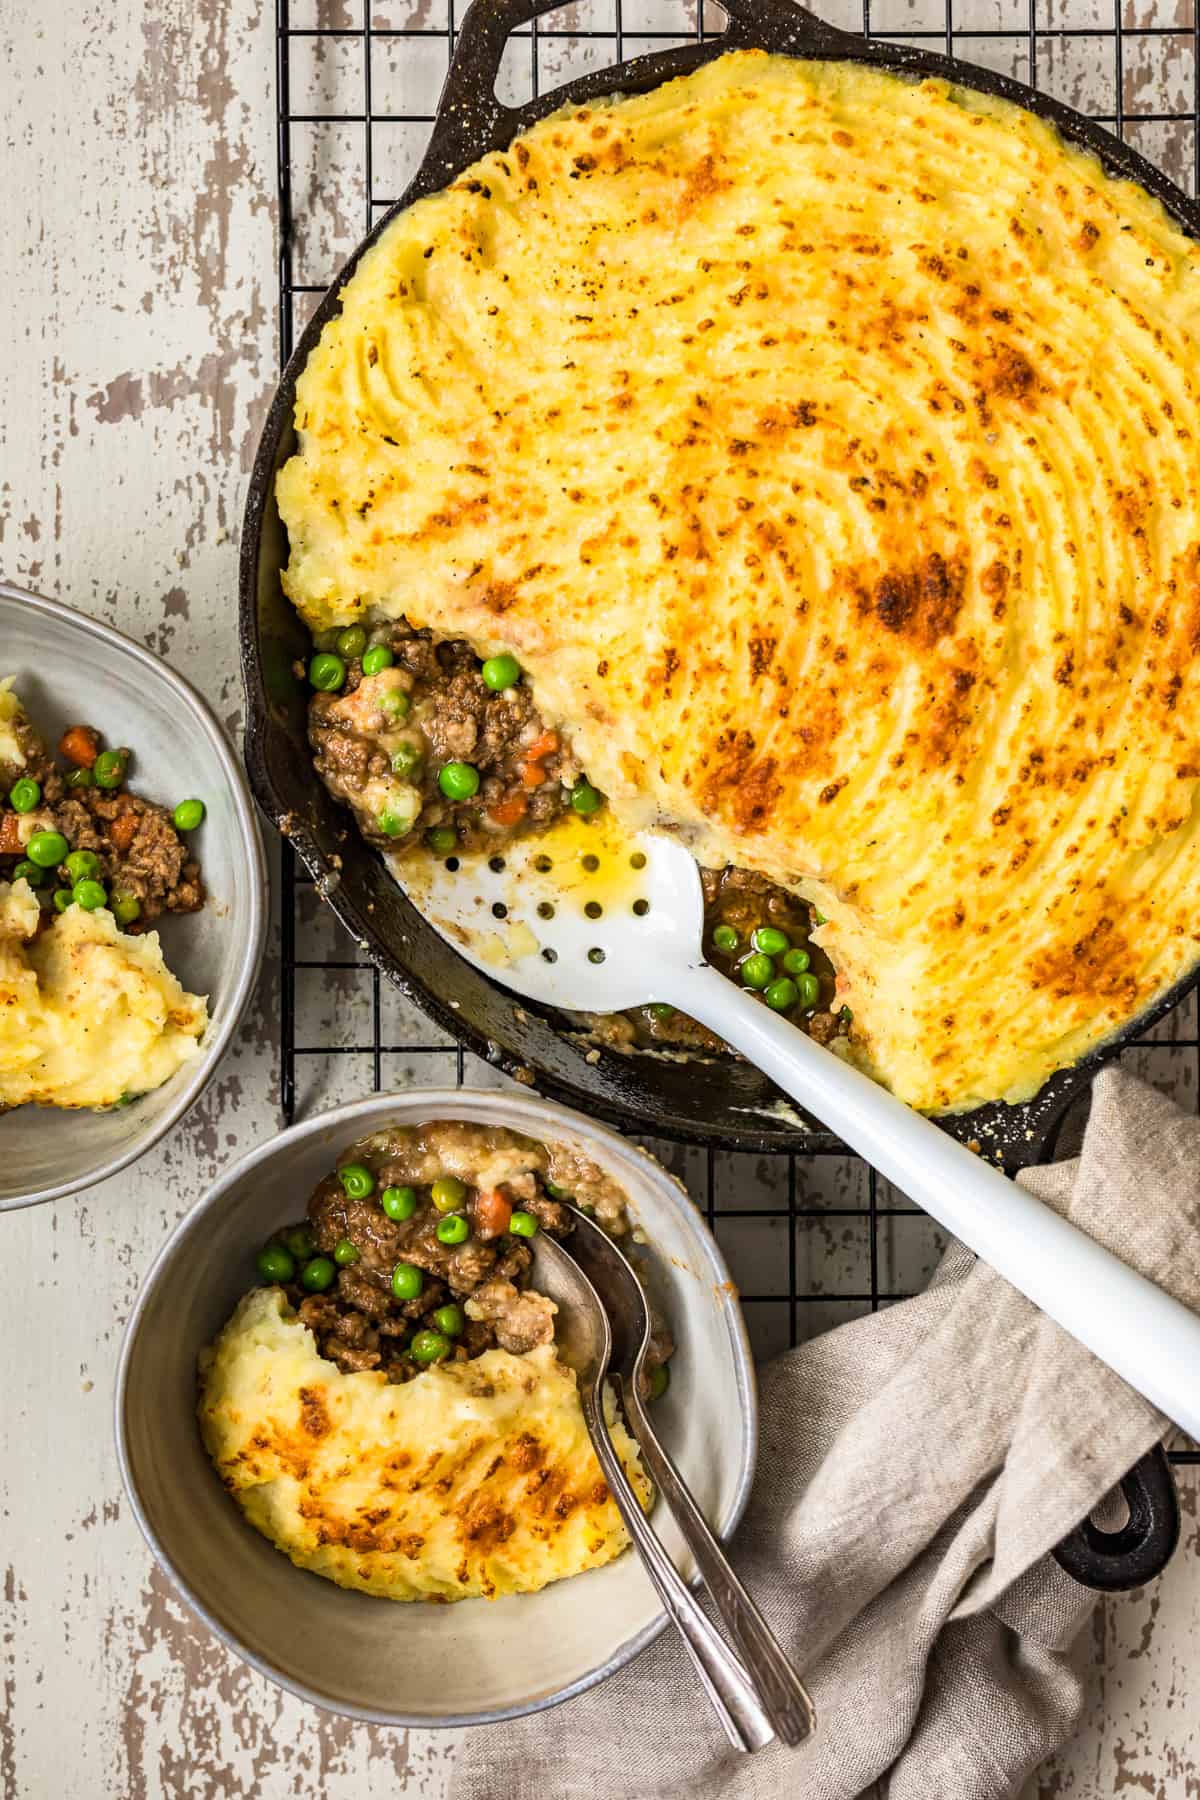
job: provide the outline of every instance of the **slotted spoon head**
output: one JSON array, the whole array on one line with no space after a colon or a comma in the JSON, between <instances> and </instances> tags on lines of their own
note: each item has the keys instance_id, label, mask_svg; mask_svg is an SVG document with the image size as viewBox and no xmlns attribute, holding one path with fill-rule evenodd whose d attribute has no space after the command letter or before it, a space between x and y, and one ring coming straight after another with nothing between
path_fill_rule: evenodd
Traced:
<instances>
[{"instance_id":1,"label":"slotted spoon head","mask_svg":"<svg viewBox=\"0 0 1200 1800\"><path fill-rule=\"evenodd\" d=\"M573 1011L617 1011L666 996L659 985L669 968L677 973L702 964L703 897L696 862L684 847L659 833L625 834L606 811L591 821L571 817L542 836L516 840L490 856L485 852L440 857L422 850L392 859L393 874L426 919L458 952L500 983L537 1002Z\"/></svg>"}]
</instances>

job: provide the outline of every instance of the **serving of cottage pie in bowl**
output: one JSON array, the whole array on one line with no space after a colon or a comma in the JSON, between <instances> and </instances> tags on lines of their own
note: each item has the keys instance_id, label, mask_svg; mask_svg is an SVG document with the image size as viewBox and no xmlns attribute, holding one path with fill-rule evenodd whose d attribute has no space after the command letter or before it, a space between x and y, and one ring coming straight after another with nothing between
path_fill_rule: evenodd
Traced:
<instances>
[{"instance_id":1,"label":"serving of cottage pie in bowl","mask_svg":"<svg viewBox=\"0 0 1200 1800\"><path fill-rule=\"evenodd\" d=\"M216 1634L265 1673L311 1701L392 1724L462 1723L526 1712L587 1686L627 1660L663 1626L663 1614L602 1477L584 1422L573 1371L558 1355L555 1304L536 1287L537 1234L570 1238L570 1205L586 1210L623 1246L645 1283L653 1322L647 1391L656 1429L716 1530L732 1531L747 1499L757 1443L754 1375L737 1297L714 1241L681 1187L650 1156L593 1122L527 1095L467 1090L420 1090L365 1099L291 1127L235 1162L178 1227L144 1283L122 1347L116 1410L119 1458L136 1516L162 1566ZM642 1504L655 1504L638 1452L610 1393L608 1429ZM689 1557L668 1519L654 1524L685 1571Z\"/></svg>"},{"instance_id":2,"label":"serving of cottage pie in bowl","mask_svg":"<svg viewBox=\"0 0 1200 1800\"><path fill-rule=\"evenodd\" d=\"M564 108L396 216L359 260L296 383L297 450L277 477L287 593L313 635L309 737L318 773L369 841L399 859L473 854L572 814L677 832L709 874L708 952L721 967L919 1108L942 1113L1028 1098L1166 994L1196 966L1200 771L1196 709L1200 608L1200 249L1158 202L1008 99L876 67L735 50L651 91ZM644 1013L615 1028L626 1049L689 1048L688 1021Z\"/></svg>"}]
</instances>

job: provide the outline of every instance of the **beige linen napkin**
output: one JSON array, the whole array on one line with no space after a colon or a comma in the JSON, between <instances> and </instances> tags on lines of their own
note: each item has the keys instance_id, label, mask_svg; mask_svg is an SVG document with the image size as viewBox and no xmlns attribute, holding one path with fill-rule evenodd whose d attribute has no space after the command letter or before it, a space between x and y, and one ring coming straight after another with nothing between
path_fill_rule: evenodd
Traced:
<instances>
[{"instance_id":1,"label":"beige linen napkin","mask_svg":"<svg viewBox=\"0 0 1200 1800\"><path fill-rule=\"evenodd\" d=\"M739 1757L728 1750L673 1632L614 1677L551 1712L467 1734L450 1788L453 1800L775 1799L792 1795L808 1800L988 1800L1007 1795L1072 1732L1081 1708L1081 1682L1069 1651L1096 1600L1047 1555L1163 1433L1164 1419L983 1264L953 1244L925 1294L834 1331L783 1356L761 1372L762 1431L755 1493L734 1545L734 1561L811 1687L819 1728L808 1745ZM1099 1075L1080 1157L1022 1177L1030 1188L1187 1303L1200 1307L1200 1122L1116 1067Z\"/></svg>"}]
</instances>

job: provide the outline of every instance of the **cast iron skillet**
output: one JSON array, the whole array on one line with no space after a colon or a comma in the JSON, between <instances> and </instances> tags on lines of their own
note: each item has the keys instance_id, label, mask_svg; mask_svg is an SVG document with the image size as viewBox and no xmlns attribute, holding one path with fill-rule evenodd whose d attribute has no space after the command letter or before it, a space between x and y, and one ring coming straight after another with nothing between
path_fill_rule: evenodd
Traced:
<instances>
[{"instance_id":1,"label":"cast iron skillet","mask_svg":"<svg viewBox=\"0 0 1200 1800\"><path fill-rule=\"evenodd\" d=\"M485 152L505 147L537 119L566 104L650 89L735 47L758 47L799 57L855 60L918 77L934 75L1011 100L1056 124L1065 137L1097 153L1112 174L1136 181L1158 198L1187 233L1200 238L1200 210L1150 164L1091 122L1012 79L916 47L877 43L833 29L787 0L727 0L729 27L723 36L634 59L614 69L596 70L515 110L500 105L493 92L501 55L512 30L553 8L553 0L475 0L464 19L425 159L407 192L351 258L296 344L268 416L251 478L241 555L240 635L247 700L246 758L256 799L291 842L332 907L369 957L446 1032L509 1071L531 1073L541 1091L611 1122L739 1151L795 1148L797 1120L758 1071L741 1061L675 1062L650 1054L602 1052L597 1063L534 1008L520 1005L464 962L420 919L354 828L347 812L332 801L312 769L305 731L307 690L292 674L292 663L307 656L310 640L279 587L287 548L274 497L276 472L295 449L294 384L360 255L399 210L450 181ZM1176 1005L1200 977L1198 970L1097 1053L1051 1078L1036 1099L1024 1106L989 1105L944 1121L948 1129L1017 1168L1043 1159L1061 1116L1104 1059ZM831 1149L836 1142L817 1128L806 1142Z\"/></svg>"},{"instance_id":2,"label":"cast iron skillet","mask_svg":"<svg viewBox=\"0 0 1200 1800\"><path fill-rule=\"evenodd\" d=\"M441 1027L489 1060L535 1081L541 1091L613 1123L741 1151L795 1149L797 1122L759 1072L741 1061L676 1061L603 1051L595 1063L545 1015L513 999L456 956L414 910L314 774L305 731L307 692L291 668L310 651L307 635L282 593L279 576L288 552L274 494L276 472L296 448L293 416L295 383L359 258L399 210L451 181L482 154L503 147L549 112L613 94L647 91L732 49L751 47L803 58L862 62L917 79L933 76L1008 99L1054 124L1065 138L1097 154L1111 175L1132 180L1157 197L1185 232L1200 239L1200 208L1145 159L1080 114L1006 76L913 46L879 43L833 28L788 0L724 0L729 27L720 37L651 54L583 77L513 110L499 103L494 84L505 44L514 29L555 8L562 0L475 0L464 19L426 155L411 185L342 270L295 347L270 410L252 473L240 556L240 644L247 695L246 761L257 801L290 841L335 912L373 962ZM1122 1587L1149 1579L1170 1555L1178 1529L1178 1508L1168 1466L1160 1454L1145 1459L1126 1481L1131 1520L1119 1533L1105 1534L1087 1522L1055 1552L1073 1574L1095 1586ZM1052 1078L1032 1102L1013 1108L994 1103L943 1123L1016 1169L1044 1158L1066 1109L1103 1061L1169 1011L1200 981L1198 969L1096 1053ZM805 1141L814 1147L834 1148L837 1142L817 1127Z\"/></svg>"}]
</instances>

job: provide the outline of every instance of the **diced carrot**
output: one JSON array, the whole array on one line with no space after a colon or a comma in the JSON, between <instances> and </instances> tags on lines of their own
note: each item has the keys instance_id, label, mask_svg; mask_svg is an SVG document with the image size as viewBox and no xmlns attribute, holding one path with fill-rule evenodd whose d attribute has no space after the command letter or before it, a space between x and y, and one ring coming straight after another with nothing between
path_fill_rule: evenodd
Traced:
<instances>
[{"instance_id":1,"label":"diced carrot","mask_svg":"<svg viewBox=\"0 0 1200 1800\"><path fill-rule=\"evenodd\" d=\"M481 1237L499 1236L507 1230L513 1210L510 1202L499 1189L480 1191L475 1198L473 1209L476 1227Z\"/></svg>"},{"instance_id":2,"label":"diced carrot","mask_svg":"<svg viewBox=\"0 0 1200 1800\"><path fill-rule=\"evenodd\" d=\"M94 729L85 725L78 724L67 727L58 744L59 754L78 767L92 768L99 752L100 734Z\"/></svg>"},{"instance_id":3,"label":"diced carrot","mask_svg":"<svg viewBox=\"0 0 1200 1800\"><path fill-rule=\"evenodd\" d=\"M544 784L547 778L546 771L539 762L529 761L522 764L520 770L521 779L526 788L534 789Z\"/></svg>"},{"instance_id":4,"label":"diced carrot","mask_svg":"<svg viewBox=\"0 0 1200 1800\"><path fill-rule=\"evenodd\" d=\"M531 761L538 761L552 754L559 746L558 734L552 730L546 730L527 747L526 756Z\"/></svg>"},{"instance_id":5,"label":"diced carrot","mask_svg":"<svg viewBox=\"0 0 1200 1800\"><path fill-rule=\"evenodd\" d=\"M515 793L489 809L489 817L498 824L505 826L518 824L528 811L528 802L523 794Z\"/></svg>"},{"instance_id":6,"label":"diced carrot","mask_svg":"<svg viewBox=\"0 0 1200 1800\"><path fill-rule=\"evenodd\" d=\"M109 828L110 841L115 849L122 852L129 849L136 835L138 826L138 817L134 811L130 810L119 814L111 822Z\"/></svg>"},{"instance_id":7,"label":"diced carrot","mask_svg":"<svg viewBox=\"0 0 1200 1800\"><path fill-rule=\"evenodd\" d=\"M15 812L5 812L0 817L0 855L20 855L24 848L20 834L20 816Z\"/></svg>"}]
</instances>

